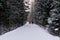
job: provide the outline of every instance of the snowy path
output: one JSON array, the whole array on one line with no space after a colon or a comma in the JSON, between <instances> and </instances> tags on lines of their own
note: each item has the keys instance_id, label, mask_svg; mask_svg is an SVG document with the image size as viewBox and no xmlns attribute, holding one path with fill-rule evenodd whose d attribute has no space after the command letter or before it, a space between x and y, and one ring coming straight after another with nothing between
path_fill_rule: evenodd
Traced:
<instances>
[{"instance_id":1,"label":"snowy path","mask_svg":"<svg viewBox=\"0 0 60 40\"><path fill-rule=\"evenodd\" d=\"M60 38L58 37L53 36L48 33L47 32L47 31L39 27L38 25L34 24L25 24L24 26L17 28L17 29L7 33L1 36L0 35L0 40L60 40Z\"/></svg>"}]
</instances>

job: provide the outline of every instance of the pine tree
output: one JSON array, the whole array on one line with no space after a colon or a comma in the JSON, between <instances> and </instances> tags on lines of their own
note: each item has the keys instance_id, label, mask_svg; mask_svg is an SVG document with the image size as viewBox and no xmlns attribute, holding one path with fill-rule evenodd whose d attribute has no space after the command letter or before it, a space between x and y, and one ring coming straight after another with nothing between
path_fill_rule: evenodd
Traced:
<instances>
[{"instance_id":1,"label":"pine tree","mask_svg":"<svg viewBox=\"0 0 60 40\"><path fill-rule=\"evenodd\" d=\"M43 26L47 24L48 23L47 20L50 15L49 14L50 11L52 7L51 6L53 5L51 5L53 1L54 0L36 0L35 7L35 17L34 15L35 22L36 24L43 25Z\"/></svg>"},{"instance_id":2,"label":"pine tree","mask_svg":"<svg viewBox=\"0 0 60 40\"><path fill-rule=\"evenodd\" d=\"M60 17L59 19L60 15L60 2L55 0L36 0L35 7L35 12L34 19L36 24L44 26L44 28L48 27L44 25L49 25L48 28L48 32L53 35L58 36L60 36L60 24L59 26L60 22ZM56 32L55 29L58 28L58 30ZM51 20L48 21L49 17ZM51 21L51 23L48 22Z\"/></svg>"},{"instance_id":3,"label":"pine tree","mask_svg":"<svg viewBox=\"0 0 60 40\"><path fill-rule=\"evenodd\" d=\"M23 26L21 25L25 24L25 22L27 19L27 13L25 12L24 5L23 1L25 0L0 0L0 13L1 11L0 15L1 13L0 18L0 25L1 29L0 27L1 30L0 34L4 34L6 32L16 29L18 27ZM2 28L3 28L3 29L2 30Z\"/></svg>"}]
</instances>

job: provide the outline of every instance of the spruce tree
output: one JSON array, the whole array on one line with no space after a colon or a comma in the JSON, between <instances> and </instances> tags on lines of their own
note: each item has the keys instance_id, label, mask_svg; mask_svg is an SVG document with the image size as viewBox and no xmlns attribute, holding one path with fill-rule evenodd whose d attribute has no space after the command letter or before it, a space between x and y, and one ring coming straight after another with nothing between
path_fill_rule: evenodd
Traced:
<instances>
[{"instance_id":1,"label":"spruce tree","mask_svg":"<svg viewBox=\"0 0 60 40\"><path fill-rule=\"evenodd\" d=\"M0 0L0 27L1 31L0 34L3 34L10 31L15 29L23 25L24 23L25 25L25 21L27 20L27 13L25 12L24 5L23 1L25 0Z\"/></svg>"}]
</instances>

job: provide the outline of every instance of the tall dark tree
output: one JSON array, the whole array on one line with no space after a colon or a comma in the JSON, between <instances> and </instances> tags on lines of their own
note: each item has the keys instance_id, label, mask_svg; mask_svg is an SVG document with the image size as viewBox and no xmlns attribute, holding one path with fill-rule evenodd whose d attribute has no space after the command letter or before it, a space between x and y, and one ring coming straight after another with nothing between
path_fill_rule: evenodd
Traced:
<instances>
[{"instance_id":1,"label":"tall dark tree","mask_svg":"<svg viewBox=\"0 0 60 40\"><path fill-rule=\"evenodd\" d=\"M47 20L50 15L49 14L50 11L52 7L51 6L53 5L51 5L53 1L54 0L36 0L35 9L35 15L34 19L35 17L35 22L36 24L45 25L48 23Z\"/></svg>"},{"instance_id":2,"label":"tall dark tree","mask_svg":"<svg viewBox=\"0 0 60 40\"><path fill-rule=\"evenodd\" d=\"M24 4L23 1L25 0L0 0L0 30L1 28L0 34L4 34L4 33L12 30L17 28L18 27L22 26L25 22L27 18L27 15L24 8Z\"/></svg>"},{"instance_id":3,"label":"tall dark tree","mask_svg":"<svg viewBox=\"0 0 60 40\"><path fill-rule=\"evenodd\" d=\"M35 20L34 23L38 24L38 25L43 25L45 29L47 26L44 25L50 25L48 26L48 31L51 34L56 36L60 36L60 18L59 18L60 17L60 1L59 0L57 1L57 0L36 0L36 3L35 3L35 13L34 13L34 19ZM55 30L57 28L57 31ZM51 20L49 20L50 18ZM50 21L51 23L49 23ZM49 21L48 20L49 20ZM58 22L57 22L58 21Z\"/></svg>"}]
</instances>

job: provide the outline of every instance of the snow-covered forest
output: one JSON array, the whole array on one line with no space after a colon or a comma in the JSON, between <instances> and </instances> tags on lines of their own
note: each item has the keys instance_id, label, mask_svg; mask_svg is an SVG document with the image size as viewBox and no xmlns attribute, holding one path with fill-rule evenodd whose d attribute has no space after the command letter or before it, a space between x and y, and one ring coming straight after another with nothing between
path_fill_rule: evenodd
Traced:
<instances>
[{"instance_id":1,"label":"snow-covered forest","mask_svg":"<svg viewBox=\"0 0 60 40\"><path fill-rule=\"evenodd\" d=\"M60 37L60 0L0 0L0 35L2 35L8 32L15 30L17 28L22 27L25 23L26 25L26 21L27 22L39 25L41 28L42 26L42 28L47 30L50 35L51 33L51 35Z\"/></svg>"}]
</instances>

